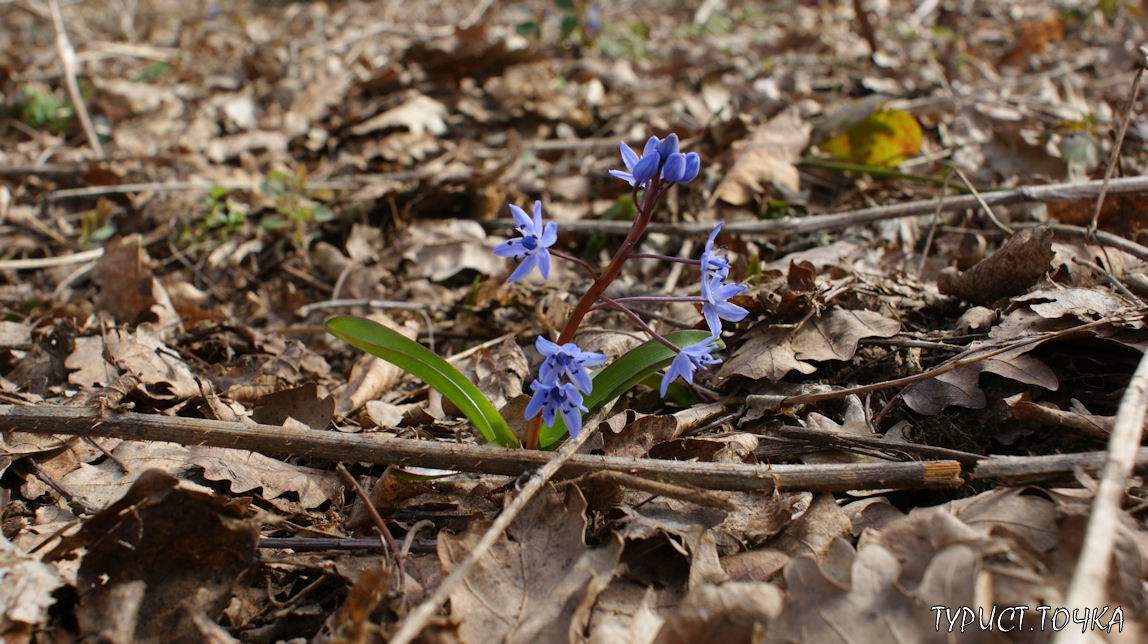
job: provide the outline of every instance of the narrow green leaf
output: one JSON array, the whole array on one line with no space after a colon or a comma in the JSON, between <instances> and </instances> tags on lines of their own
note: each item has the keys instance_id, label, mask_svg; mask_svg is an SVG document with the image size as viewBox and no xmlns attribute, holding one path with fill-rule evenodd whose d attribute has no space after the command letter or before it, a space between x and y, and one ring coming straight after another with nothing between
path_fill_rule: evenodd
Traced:
<instances>
[{"instance_id":1,"label":"narrow green leaf","mask_svg":"<svg viewBox=\"0 0 1148 644\"><path fill-rule=\"evenodd\" d=\"M616 359L609 365L594 375L592 392L582 401L588 410L586 416L592 415L610 401L619 397L635 385L669 365L676 354L657 340L650 340ZM551 428L543 425L539 442L541 449L558 443L567 431L560 415ZM679 347L685 347L702 341L711 336L707 331L682 331L665 336L667 340ZM718 348L724 347L719 339Z\"/></svg>"},{"instance_id":2,"label":"narrow green leaf","mask_svg":"<svg viewBox=\"0 0 1148 644\"><path fill-rule=\"evenodd\" d=\"M326 328L331 334L366 352L392 363L422 380L438 391L460 409L487 441L508 447L519 447L519 442L496 409L466 377L446 361L410 339L386 327L367 319L354 317L338 317L327 321Z\"/></svg>"}]
</instances>

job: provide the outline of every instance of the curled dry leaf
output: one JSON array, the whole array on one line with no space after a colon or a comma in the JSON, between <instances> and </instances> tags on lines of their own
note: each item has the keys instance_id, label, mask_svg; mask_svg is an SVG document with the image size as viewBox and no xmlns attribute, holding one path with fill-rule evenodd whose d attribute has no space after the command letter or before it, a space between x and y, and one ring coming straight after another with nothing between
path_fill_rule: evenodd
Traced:
<instances>
[{"instance_id":1,"label":"curled dry leaf","mask_svg":"<svg viewBox=\"0 0 1148 644\"><path fill-rule=\"evenodd\" d=\"M806 374L815 372L818 367L805 361L848 360L853 357L860 339L868 337L891 337L900 331L900 323L873 311L833 308L820 317L807 319L797 330L761 324L750 331L748 339L719 370L718 378L726 378L737 375L753 379L779 380L793 369Z\"/></svg>"},{"instance_id":2,"label":"curled dry leaf","mask_svg":"<svg viewBox=\"0 0 1148 644\"><path fill-rule=\"evenodd\" d=\"M1053 234L1048 226L1037 226L1020 230L1011 236L998 250L962 273L951 267L946 269L938 276L937 285L941 293L955 296L976 304L990 304L1001 298L1022 293L1035 283L1049 270L1053 255L1051 246Z\"/></svg>"},{"instance_id":3,"label":"curled dry leaf","mask_svg":"<svg viewBox=\"0 0 1148 644\"><path fill-rule=\"evenodd\" d=\"M105 632L127 635L126 641L198 642L202 640L191 619L201 611L214 618L225 608L237 578L254 564L254 556L259 534L259 524L244 517L245 507L231 500L181 489L177 479L161 471L148 469L120 500L86 521L77 534L67 537L44 558L54 560L80 547L86 548L76 582L81 601L76 613L81 636L92 637Z\"/></svg>"},{"instance_id":4,"label":"curled dry leaf","mask_svg":"<svg viewBox=\"0 0 1148 644\"><path fill-rule=\"evenodd\" d=\"M0 535L0 583L0 635L7 641L21 640L26 642L34 628L44 623L48 618L48 609L56 602L52 592L66 583L54 567L24 553L4 537Z\"/></svg>"},{"instance_id":5,"label":"curled dry leaf","mask_svg":"<svg viewBox=\"0 0 1148 644\"><path fill-rule=\"evenodd\" d=\"M800 179L794 164L809 143L811 126L800 117L796 109L790 109L782 112L755 130L748 140L734 144L734 153L738 156L725 177L714 192L714 198L735 206L746 205L771 186L789 201L800 201Z\"/></svg>"}]
</instances>

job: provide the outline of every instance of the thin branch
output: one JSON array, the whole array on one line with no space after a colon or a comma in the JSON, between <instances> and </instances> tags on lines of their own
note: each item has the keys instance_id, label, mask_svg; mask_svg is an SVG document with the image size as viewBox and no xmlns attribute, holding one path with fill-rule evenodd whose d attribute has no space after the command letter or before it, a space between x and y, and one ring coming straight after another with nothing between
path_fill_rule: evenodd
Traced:
<instances>
[{"instance_id":1,"label":"thin branch","mask_svg":"<svg viewBox=\"0 0 1148 644\"><path fill-rule=\"evenodd\" d=\"M1080 554L1065 601L1067 606L1102 606L1108 597L1106 586L1114 548L1119 518L1118 514L1129 477L1134 469L1135 457L1140 447L1148 405L1148 353L1145 353L1136 369L1121 401L1109 442L1106 462L1101 475ZM1087 641L1082 637L1070 637L1066 634L1059 634L1055 640L1058 644Z\"/></svg>"},{"instance_id":2,"label":"thin branch","mask_svg":"<svg viewBox=\"0 0 1148 644\"><path fill-rule=\"evenodd\" d=\"M95 412L84 408L51 407L43 405L0 405L0 431L111 437L132 440L164 441L188 445L205 445L253 451L279 458L288 456L402 466L413 466L517 476L545 465L552 456L550 452L394 438L378 434L346 434L338 432L288 429L284 427L237 422L130 413ZM854 489L884 489L950 488L961 485L959 462L948 460L918 462L811 465L753 465L641 459L579 454L571 457L558 473L563 479L601 471L611 471L708 489L846 491Z\"/></svg>"},{"instance_id":3,"label":"thin branch","mask_svg":"<svg viewBox=\"0 0 1148 644\"><path fill-rule=\"evenodd\" d=\"M104 248L90 250L59 256L39 258L0 260L0 270L30 270L56 267L82 263L98 259L104 255Z\"/></svg>"},{"instance_id":4,"label":"thin branch","mask_svg":"<svg viewBox=\"0 0 1148 644\"><path fill-rule=\"evenodd\" d=\"M58 0L48 0L53 24L56 34L56 47L64 69L64 76L65 84L74 108L90 145L98 158L102 159L105 155L85 105L76 77L76 55L74 49L69 42Z\"/></svg>"},{"instance_id":5,"label":"thin branch","mask_svg":"<svg viewBox=\"0 0 1148 644\"><path fill-rule=\"evenodd\" d=\"M1091 234L1097 230L1098 221L1111 179L1118 162L1120 153L1134 106L1138 96L1145 65L1148 61L1148 50L1143 45L1137 48L1140 56L1127 103L1121 121L1117 136L1112 149L1105 172L1101 189L1097 197L1093 215L1088 229Z\"/></svg>"},{"instance_id":6,"label":"thin branch","mask_svg":"<svg viewBox=\"0 0 1148 644\"><path fill-rule=\"evenodd\" d=\"M757 234L783 236L838 229L890 219L928 214L936 210L943 212L972 208L980 205L973 195L959 195L836 213L761 221L738 221L725 223L723 232L731 234ZM999 205L1027 202L1032 203L1046 203L1097 196L1103 188L1103 180L1037 185L985 193L981 196L986 204ZM630 222L588 221L563 222L562 229L567 232L599 233L625 235L629 230ZM713 228L712 221L673 223L652 223L647 227L648 232L680 234L709 234ZM1124 194L1148 191L1148 176L1115 178L1108 184L1108 194ZM493 220L481 223L493 231L514 228L513 220Z\"/></svg>"},{"instance_id":7,"label":"thin branch","mask_svg":"<svg viewBox=\"0 0 1148 644\"><path fill-rule=\"evenodd\" d=\"M955 172L972 194L991 221L997 228L1010 235L1014 234L1014 230L999 219L989 204L986 203L980 192L972 183L961 169L955 165L949 165Z\"/></svg>"}]
</instances>

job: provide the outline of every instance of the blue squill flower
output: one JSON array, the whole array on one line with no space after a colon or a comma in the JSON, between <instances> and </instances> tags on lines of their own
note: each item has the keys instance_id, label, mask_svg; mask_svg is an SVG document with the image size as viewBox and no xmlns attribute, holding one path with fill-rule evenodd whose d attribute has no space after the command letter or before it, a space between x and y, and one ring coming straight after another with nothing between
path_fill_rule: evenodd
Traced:
<instances>
[{"instance_id":1,"label":"blue squill flower","mask_svg":"<svg viewBox=\"0 0 1148 644\"><path fill-rule=\"evenodd\" d=\"M745 309L726 300L746 289L745 285L725 284L722 279L715 276L707 280L702 280L701 289L703 299L702 312L711 333L715 336L721 336L721 320L734 322L742 320L749 312Z\"/></svg>"},{"instance_id":2,"label":"blue squill flower","mask_svg":"<svg viewBox=\"0 0 1148 644\"><path fill-rule=\"evenodd\" d=\"M720 359L711 355L716 345L716 336L712 336L700 342L683 348L676 355L665 373L661 382L660 396L664 397L670 383L679 377L683 378L688 383L692 384L694 372L698 369L704 369L706 365L720 363Z\"/></svg>"},{"instance_id":3,"label":"blue squill flower","mask_svg":"<svg viewBox=\"0 0 1148 644\"><path fill-rule=\"evenodd\" d=\"M582 413L589 410L582 404L583 396L576 386L570 383L559 383L555 380L546 382L535 379L531 386L533 395L525 411L525 419L531 419L541 411L543 420L548 427L552 427L557 414L561 414L568 432L572 437L576 437L581 428Z\"/></svg>"},{"instance_id":4,"label":"blue squill flower","mask_svg":"<svg viewBox=\"0 0 1148 644\"><path fill-rule=\"evenodd\" d=\"M592 383L586 368L596 366L604 362L607 358L604 354L581 351L577 345L572 342L559 345L540 336L536 339L536 348L546 358L539 369L539 377L544 382L555 382L564 376L584 393L591 393Z\"/></svg>"},{"instance_id":5,"label":"blue squill flower","mask_svg":"<svg viewBox=\"0 0 1148 644\"><path fill-rule=\"evenodd\" d=\"M656 137L652 137L646 142L641 158L624 142L620 144L620 151L627 171L610 170L610 174L627 181L631 186L643 186L657 175L658 169L661 163L661 158L658 152L658 148L661 141Z\"/></svg>"},{"instance_id":6,"label":"blue squill flower","mask_svg":"<svg viewBox=\"0 0 1148 644\"><path fill-rule=\"evenodd\" d=\"M656 150L662 163L661 178L666 181L676 183L687 183L696 177L700 168L700 157L695 153L684 154L679 151L679 139L675 133L671 133L657 143Z\"/></svg>"},{"instance_id":7,"label":"blue squill flower","mask_svg":"<svg viewBox=\"0 0 1148 644\"><path fill-rule=\"evenodd\" d=\"M700 257L701 272L703 284L716 277L722 282L727 278L731 267L725 256L717 253L713 246L717 236L723 224L719 223L713 230L708 238Z\"/></svg>"},{"instance_id":8,"label":"blue squill flower","mask_svg":"<svg viewBox=\"0 0 1148 644\"><path fill-rule=\"evenodd\" d=\"M512 258L521 262L508 278L508 283L526 276L537 266L543 278L548 279L550 271L550 255L548 249L557 239L557 223L550 222L543 225L541 214L542 201L535 201L532 220L522 208L512 204L509 206L516 224L515 230L523 237L502 242L493 250L496 255Z\"/></svg>"}]
</instances>

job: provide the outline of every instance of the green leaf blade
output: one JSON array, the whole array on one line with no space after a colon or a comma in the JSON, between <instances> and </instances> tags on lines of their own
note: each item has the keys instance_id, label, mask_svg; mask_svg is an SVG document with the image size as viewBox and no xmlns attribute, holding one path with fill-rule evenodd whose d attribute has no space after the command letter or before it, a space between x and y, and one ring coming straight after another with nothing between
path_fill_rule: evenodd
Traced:
<instances>
[{"instance_id":1,"label":"green leaf blade","mask_svg":"<svg viewBox=\"0 0 1148 644\"><path fill-rule=\"evenodd\" d=\"M354 317L338 317L327 321L326 326L329 333L360 349L389 362L414 375L439 392L461 410L487 441L508 447L519 447L519 442L499 413L475 385L450 364L418 343L382 325L367 319Z\"/></svg>"}]
</instances>

